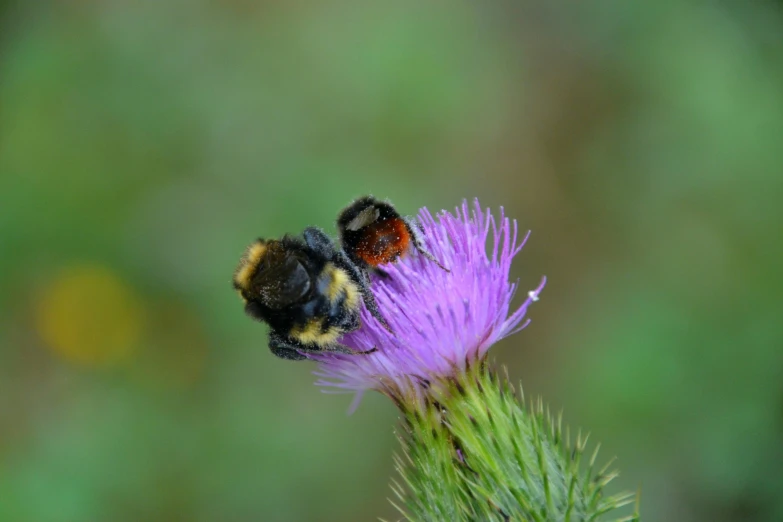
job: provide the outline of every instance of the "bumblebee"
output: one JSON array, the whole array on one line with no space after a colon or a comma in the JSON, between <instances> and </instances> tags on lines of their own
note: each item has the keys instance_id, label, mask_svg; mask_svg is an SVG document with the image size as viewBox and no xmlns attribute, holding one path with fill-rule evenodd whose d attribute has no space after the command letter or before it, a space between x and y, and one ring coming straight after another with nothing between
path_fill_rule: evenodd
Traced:
<instances>
[{"instance_id":1,"label":"bumblebee","mask_svg":"<svg viewBox=\"0 0 783 522\"><path fill-rule=\"evenodd\" d=\"M362 300L370 313L388 330L392 331L382 315L362 273L322 230L310 226L300 237L285 236L278 240L258 239L247 248L234 274L233 284L244 301L246 314L269 325L269 346L273 354L284 359L301 360L307 358L302 353L335 352L350 354L367 354L377 350L357 351L336 342L342 334L356 330L360 327L359 311Z\"/></svg>"},{"instance_id":2,"label":"bumblebee","mask_svg":"<svg viewBox=\"0 0 783 522\"><path fill-rule=\"evenodd\" d=\"M394 262L412 248L444 270L450 272L424 247L423 230L419 224L411 218L401 216L390 203L380 201L369 195L356 200L339 214L337 224L343 249L352 262L366 272L371 271L382 277L388 277L388 273L377 267L381 264Z\"/></svg>"}]
</instances>

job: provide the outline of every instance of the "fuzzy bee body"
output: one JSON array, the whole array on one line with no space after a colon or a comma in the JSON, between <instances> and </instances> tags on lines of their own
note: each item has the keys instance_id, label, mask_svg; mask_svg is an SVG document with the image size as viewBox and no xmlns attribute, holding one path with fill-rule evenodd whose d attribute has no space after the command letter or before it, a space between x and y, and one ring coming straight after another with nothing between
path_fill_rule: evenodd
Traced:
<instances>
[{"instance_id":1,"label":"fuzzy bee body","mask_svg":"<svg viewBox=\"0 0 783 522\"><path fill-rule=\"evenodd\" d=\"M383 277L389 275L377 266L384 263L395 262L412 248L447 272L449 271L424 247L423 232L419 224L410 217L401 216L390 203L380 201L371 196L366 196L356 200L339 214L337 224L343 249L352 262L366 272L371 271Z\"/></svg>"},{"instance_id":2,"label":"fuzzy bee body","mask_svg":"<svg viewBox=\"0 0 783 522\"><path fill-rule=\"evenodd\" d=\"M302 353L331 351L343 353L361 354L370 352L358 352L339 343L338 338L345 333L358 329L360 325L360 308L362 301L374 317L388 329L388 325L380 313L365 280L360 271L343 252L335 248L331 240L319 229L311 227L305 230L301 238L285 236L279 240L259 239L248 247L236 270L233 283L244 301L247 314L253 318L268 324L270 328L269 345L272 352L278 357L295 360L307 358Z\"/></svg>"}]
</instances>

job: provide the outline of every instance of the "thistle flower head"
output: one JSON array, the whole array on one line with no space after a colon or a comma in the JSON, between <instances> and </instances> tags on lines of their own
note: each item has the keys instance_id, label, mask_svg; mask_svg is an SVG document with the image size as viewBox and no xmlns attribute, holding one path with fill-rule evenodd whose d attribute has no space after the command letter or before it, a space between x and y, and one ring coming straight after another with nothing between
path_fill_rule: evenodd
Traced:
<instances>
[{"instance_id":1,"label":"thistle flower head","mask_svg":"<svg viewBox=\"0 0 783 522\"><path fill-rule=\"evenodd\" d=\"M496 218L476 202L470 207L466 201L453 214L444 212L434 217L424 208L418 213L429 252L450 272L423 256L413 255L383 268L391 277L372 280L372 290L378 305L394 332L390 333L367 312L362 310L363 328L344 336L340 342L358 351L378 350L361 355L326 352L305 354L319 363L318 384L342 391L362 392L371 388L385 393L398 405L405 420L400 433L405 455L396 460L403 483L393 482L392 489L405 507L393 503L409 520L563 520L575 522L590 522L633 501L633 495L606 496L603 488L618 474L605 467L595 474L595 451L585 471L581 463L587 438L578 433L573 445L569 429L562 431L562 416L554 420L540 401L528 410L511 385L484 362L493 343L527 326L526 311L544 287L545 277L516 310L510 306L518 285L508 281L511 262L528 238L518 241L517 224L501 214ZM616 521L639 522L638 502L634 514Z\"/></svg>"},{"instance_id":2,"label":"thistle flower head","mask_svg":"<svg viewBox=\"0 0 783 522\"><path fill-rule=\"evenodd\" d=\"M528 306L536 300L545 283L544 277L536 290L530 291L521 305L512 312L510 305L518 286L508 280L512 260L524 245L528 235L519 241L516 221L509 220L501 211L498 219L475 200L471 210L467 200L452 214L444 211L433 217L425 207L418 215L429 250L450 271L446 272L430 260L415 254L383 267L390 278L373 278L372 289L379 306L394 332L389 334L365 309L361 315L363 328L340 339L346 346L363 351L377 347L377 352L361 356L330 353L307 354L309 358L319 362L319 369L314 373L321 378L317 384L341 391L356 391L358 400L364 390L373 389L383 392L399 403L424 395L432 382L458 375L484 360L491 346L499 340L524 328L530 320L524 320Z\"/></svg>"}]
</instances>

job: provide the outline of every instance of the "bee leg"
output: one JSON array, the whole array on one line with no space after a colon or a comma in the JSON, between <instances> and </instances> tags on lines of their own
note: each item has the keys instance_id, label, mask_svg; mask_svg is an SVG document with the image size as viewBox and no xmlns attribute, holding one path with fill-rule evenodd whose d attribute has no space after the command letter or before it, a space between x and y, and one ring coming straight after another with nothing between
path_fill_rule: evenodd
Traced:
<instances>
[{"instance_id":1,"label":"bee leg","mask_svg":"<svg viewBox=\"0 0 783 522\"><path fill-rule=\"evenodd\" d=\"M413 245L419 253L447 272L451 271L442 265L426 248L424 245L423 232L423 227L415 220L409 217L402 217L403 221L411 237Z\"/></svg>"},{"instance_id":2,"label":"bee leg","mask_svg":"<svg viewBox=\"0 0 783 522\"><path fill-rule=\"evenodd\" d=\"M391 277L389 273L382 269L376 267L372 267L371 270L375 275L382 279L391 279Z\"/></svg>"},{"instance_id":3,"label":"bee leg","mask_svg":"<svg viewBox=\"0 0 783 522\"><path fill-rule=\"evenodd\" d=\"M269 347L274 355L280 358L291 360L301 360L306 359L306 356L301 354L300 351L307 351L302 345L285 338L274 332L270 332L269 337Z\"/></svg>"},{"instance_id":4,"label":"bee leg","mask_svg":"<svg viewBox=\"0 0 783 522\"><path fill-rule=\"evenodd\" d=\"M367 309L376 320L390 333L394 333L384 317L381 314L375 298L370 289L369 284L366 278L360 277L356 282L360 287L365 305Z\"/></svg>"},{"instance_id":5,"label":"bee leg","mask_svg":"<svg viewBox=\"0 0 783 522\"><path fill-rule=\"evenodd\" d=\"M347 354L356 355L365 355L373 353L377 351L377 347L374 347L369 350L363 351L355 350L351 348L344 345L337 343L332 344L328 346L330 347L325 351L330 351Z\"/></svg>"},{"instance_id":6,"label":"bee leg","mask_svg":"<svg viewBox=\"0 0 783 522\"><path fill-rule=\"evenodd\" d=\"M365 351L355 350L347 346L337 343L333 343L321 348L311 348L273 332L270 332L269 339L269 347L273 354L278 357L289 360L303 360L308 358L301 352L308 353L315 353L334 352L355 355L364 355L373 353L377 351L377 346Z\"/></svg>"},{"instance_id":7,"label":"bee leg","mask_svg":"<svg viewBox=\"0 0 783 522\"><path fill-rule=\"evenodd\" d=\"M381 315L381 312L378 308L378 303L375 299L375 297L372 293L368 284L363 281L361 285L359 285L362 289L362 295L364 298L364 306L366 306L368 311L388 332L393 334L394 332L386 321L386 318Z\"/></svg>"},{"instance_id":8,"label":"bee leg","mask_svg":"<svg viewBox=\"0 0 783 522\"><path fill-rule=\"evenodd\" d=\"M322 230L316 227L307 227L303 233L304 240L308 246L322 254L325 258L329 259L333 257L333 251L336 250L333 242L329 236Z\"/></svg>"}]
</instances>

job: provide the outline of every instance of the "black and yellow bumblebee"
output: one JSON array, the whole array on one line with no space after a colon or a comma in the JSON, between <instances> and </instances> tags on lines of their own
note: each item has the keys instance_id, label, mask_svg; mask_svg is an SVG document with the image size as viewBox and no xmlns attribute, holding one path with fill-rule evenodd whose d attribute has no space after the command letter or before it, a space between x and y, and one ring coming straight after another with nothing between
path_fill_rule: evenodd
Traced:
<instances>
[{"instance_id":1,"label":"black and yellow bumblebee","mask_svg":"<svg viewBox=\"0 0 783 522\"><path fill-rule=\"evenodd\" d=\"M357 351L337 342L339 337L360 327L360 302L364 302L367 309L387 330L392 331L380 312L363 274L341 249L336 248L331 239L321 229L310 227L304 230L301 238L286 235L279 240L258 239L247 248L234 274L233 283L245 303L246 314L269 325L269 346L274 355L285 359L298 360L307 358L302 353L333 352L352 354L367 354L377 350Z\"/></svg>"},{"instance_id":2,"label":"black and yellow bumblebee","mask_svg":"<svg viewBox=\"0 0 783 522\"><path fill-rule=\"evenodd\" d=\"M414 248L423 256L447 272L450 272L424 247L423 230L420 224L412 218L400 215L389 202L382 202L370 195L358 199L340 212L337 223L341 244L349 259L365 273L372 271L382 277L388 277L388 273L379 268L379 264L395 262Z\"/></svg>"}]
</instances>

